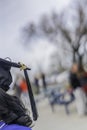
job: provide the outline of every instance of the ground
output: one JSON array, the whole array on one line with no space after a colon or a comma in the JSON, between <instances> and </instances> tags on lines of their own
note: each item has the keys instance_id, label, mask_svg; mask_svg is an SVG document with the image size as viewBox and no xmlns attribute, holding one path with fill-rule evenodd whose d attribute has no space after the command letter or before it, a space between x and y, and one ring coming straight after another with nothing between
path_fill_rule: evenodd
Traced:
<instances>
[{"instance_id":1,"label":"ground","mask_svg":"<svg viewBox=\"0 0 87 130\"><path fill-rule=\"evenodd\" d=\"M39 117L37 122L36 123L34 128L32 129L35 130L55 130L53 129L58 130L87 130L87 119L86 115L85 117L79 117L76 112L75 105L76 104L72 104L69 109L70 109L71 114L70 115L66 115L65 111L63 106L56 106L55 109L55 113L52 112L47 100L48 99L45 99L39 103L38 106Z\"/></svg>"}]
</instances>

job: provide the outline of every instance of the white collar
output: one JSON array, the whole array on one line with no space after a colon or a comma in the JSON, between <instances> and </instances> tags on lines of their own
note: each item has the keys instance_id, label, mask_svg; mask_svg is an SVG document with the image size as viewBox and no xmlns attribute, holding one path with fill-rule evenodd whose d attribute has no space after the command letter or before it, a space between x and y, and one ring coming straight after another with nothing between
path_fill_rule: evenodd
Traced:
<instances>
[{"instance_id":1,"label":"white collar","mask_svg":"<svg viewBox=\"0 0 87 130\"><path fill-rule=\"evenodd\" d=\"M6 124L4 122L0 125L0 129L2 129Z\"/></svg>"}]
</instances>

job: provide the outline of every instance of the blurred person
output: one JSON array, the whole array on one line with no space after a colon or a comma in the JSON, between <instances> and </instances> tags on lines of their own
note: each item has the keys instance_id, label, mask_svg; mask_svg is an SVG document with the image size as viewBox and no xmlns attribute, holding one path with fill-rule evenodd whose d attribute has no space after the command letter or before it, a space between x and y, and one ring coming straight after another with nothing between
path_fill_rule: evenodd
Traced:
<instances>
[{"instance_id":1,"label":"blurred person","mask_svg":"<svg viewBox=\"0 0 87 130\"><path fill-rule=\"evenodd\" d=\"M18 97L19 98L21 98L22 90L20 86L20 76L18 75L15 80L14 84L13 89L15 93L14 95Z\"/></svg>"},{"instance_id":2,"label":"blurred person","mask_svg":"<svg viewBox=\"0 0 87 130\"><path fill-rule=\"evenodd\" d=\"M84 70L82 70L79 74L80 81L81 83L82 89L84 92L86 96L86 110L87 108L87 72ZM86 116L87 114L87 109L86 111Z\"/></svg>"},{"instance_id":3,"label":"blurred person","mask_svg":"<svg viewBox=\"0 0 87 130\"><path fill-rule=\"evenodd\" d=\"M79 75L80 80L82 87L82 88L86 95L87 97L87 72L83 70Z\"/></svg>"},{"instance_id":4,"label":"blurred person","mask_svg":"<svg viewBox=\"0 0 87 130\"><path fill-rule=\"evenodd\" d=\"M69 114L70 113L68 108L70 104L74 101L75 98L72 93L68 91L60 92L56 90L52 90L49 96L49 101L52 108L53 113L54 111L54 105L61 105L65 106L66 115L67 114ZM67 97L69 98L66 98Z\"/></svg>"},{"instance_id":5,"label":"blurred person","mask_svg":"<svg viewBox=\"0 0 87 130\"><path fill-rule=\"evenodd\" d=\"M79 116L81 116L85 115L86 111L86 96L84 92L81 87L81 83L79 78L78 75L79 68L77 63L74 63L72 66L70 73L70 78L69 76L71 86L73 90L74 95L76 100L76 105L77 111Z\"/></svg>"},{"instance_id":6,"label":"blurred person","mask_svg":"<svg viewBox=\"0 0 87 130\"><path fill-rule=\"evenodd\" d=\"M43 88L45 92L47 90L46 77L44 73L41 74L41 75Z\"/></svg>"},{"instance_id":7,"label":"blurred person","mask_svg":"<svg viewBox=\"0 0 87 130\"><path fill-rule=\"evenodd\" d=\"M27 88L27 84L25 78L23 77L20 83L20 87L23 93L27 93L28 89Z\"/></svg>"},{"instance_id":8,"label":"blurred person","mask_svg":"<svg viewBox=\"0 0 87 130\"><path fill-rule=\"evenodd\" d=\"M25 106L27 107L25 108L28 108L30 104L29 103L29 96L28 98L29 94L28 96L28 90L26 81L24 77L22 77L20 81L20 87L22 94L21 92L21 97Z\"/></svg>"},{"instance_id":9,"label":"blurred person","mask_svg":"<svg viewBox=\"0 0 87 130\"><path fill-rule=\"evenodd\" d=\"M40 90L39 81L37 77L34 78L34 82L36 89L36 93L39 94L40 92Z\"/></svg>"},{"instance_id":10,"label":"blurred person","mask_svg":"<svg viewBox=\"0 0 87 130\"><path fill-rule=\"evenodd\" d=\"M9 95L1 88L0 89L0 129L7 130L32 130L29 128L32 123L32 121L29 115L27 115L26 110L22 103L21 102L17 97Z\"/></svg>"}]
</instances>

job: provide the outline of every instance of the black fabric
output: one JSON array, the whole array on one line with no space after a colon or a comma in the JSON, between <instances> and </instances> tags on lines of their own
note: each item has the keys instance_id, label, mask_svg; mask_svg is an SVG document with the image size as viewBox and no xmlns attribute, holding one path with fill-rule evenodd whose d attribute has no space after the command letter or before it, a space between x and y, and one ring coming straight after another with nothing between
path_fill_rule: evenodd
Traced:
<instances>
[{"instance_id":1,"label":"black fabric","mask_svg":"<svg viewBox=\"0 0 87 130\"><path fill-rule=\"evenodd\" d=\"M2 120L7 124L17 124L26 126L30 126L32 123L32 121L29 115L28 115L26 110L24 106L20 100L15 96L8 95L5 91L0 88L0 120Z\"/></svg>"},{"instance_id":2,"label":"black fabric","mask_svg":"<svg viewBox=\"0 0 87 130\"><path fill-rule=\"evenodd\" d=\"M77 89L76 88L81 86L80 82L76 74L72 73L70 73L70 83L73 89Z\"/></svg>"},{"instance_id":3,"label":"black fabric","mask_svg":"<svg viewBox=\"0 0 87 130\"><path fill-rule=\"evenodd\" d=\"M29 115L25 115L23 116L22 116L15 120L14 123L17 124L25 126L29 126L28 127L32 124L32 121Z\"/></svg>"},{"instance_id":4,"label":"black fabric","mask_svg":"<svg viewBox=\"0 0 87 130\"><path fill-rule=\"evenodd\" d=\"M7 114L7 117L6 114L2 116L3 121L7 124L17 124L25 126L29 126L28 127L32 124L32 121L29 115L26 115L26 114L19 117L18 115L11 111L11 112Z\"/></svg>"},{"instance_id":5,"label":"black fabric","mask_svg":"<svg viewBox=\"0 0 87 130\"><path fill-rule=\"evenodd\" d=\"M13 112L11 111L7 113L1 115L1 119L7 124L10 124L14 122L14 120L15 120L19 117Z\"/></svg>"},{"instance_id":6,"label":"black fabric","mask_svg":"<svg viewBox=\"0 0 87 130\"><path fill-rule=\"evenodd\" d=\"M0 64L0 86L3 90L7 91L9 88L9 86L12 82L12 77L10 71L10 67L3 64Z\"/></svg>"}]
</instances>

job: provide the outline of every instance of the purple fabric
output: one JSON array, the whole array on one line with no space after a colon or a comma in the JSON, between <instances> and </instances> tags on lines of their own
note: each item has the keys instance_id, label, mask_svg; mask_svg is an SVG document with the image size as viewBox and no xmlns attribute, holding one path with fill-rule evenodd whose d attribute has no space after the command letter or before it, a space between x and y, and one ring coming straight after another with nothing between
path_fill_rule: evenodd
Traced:
<instances>
[{"instance_id":1,"label":"purple fabric","mask_svg":"<svg viewBox=\"0 0 87 130\"><path fill-rule=\"evenodd\" d=\"M1 122L0 123L0 129L3 130L30 130L32 129L27 127L14 124L10 125L6 125L5 123Z\"/></svg>"}]
</instances>

